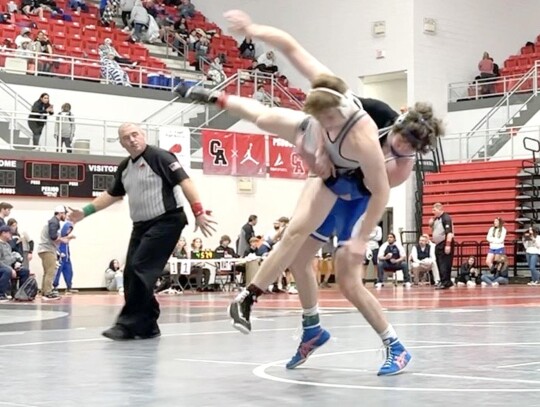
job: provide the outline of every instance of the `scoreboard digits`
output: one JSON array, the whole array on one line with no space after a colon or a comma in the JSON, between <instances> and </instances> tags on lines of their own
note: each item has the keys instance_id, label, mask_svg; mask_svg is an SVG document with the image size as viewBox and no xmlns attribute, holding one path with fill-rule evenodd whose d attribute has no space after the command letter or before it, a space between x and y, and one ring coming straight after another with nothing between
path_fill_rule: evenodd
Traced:
<instances>
[{"instance_id":1,"label":"scoreboard digits","mask_svg":"<svg viewBox=\"0 0 540 407\"><path fill-rule=\"evenodd\" d=\"M112 185L117 168L117 164L98 164L37 160L19 159L0 159L0 194L24 196L47 197L55 197L90 198L98 196Z\"/></svg>"}]
</instances>

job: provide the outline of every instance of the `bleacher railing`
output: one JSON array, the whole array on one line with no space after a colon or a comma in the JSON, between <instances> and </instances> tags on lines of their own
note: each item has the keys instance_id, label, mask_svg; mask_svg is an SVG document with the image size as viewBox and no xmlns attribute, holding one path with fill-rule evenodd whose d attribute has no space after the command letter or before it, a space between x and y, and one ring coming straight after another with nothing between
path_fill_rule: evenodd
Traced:
<instances>
[{"instance_id":1,"label":"bleacher railing","mask_svg":"<svg viewBox=\"0 0 540 407\"><path fill-rule=\"evenodd\" d=\"M444 162L449 163L479 161L488 161L494 159L516 159L529 158L531 153L523 147L523 137L540 138L540 126L516 126L503 131L498 128L485 130L479 134L475 134L471 135L469 131L460 133L448 134L440 139L441 147L444 152ZM496 141L492 136L496 134L501 135L508 139L494 154L489 154L490 150L490 145ZM482 156L477 155L479 150L487 152Z\"/></svg>"},{"instance_id":2,"label":"bleacher railing","mask_svg":"<svg viewBox=\"0 0 540 407\"><path fill-rule=\"evenodd\" d=\"M102 77L100 59L96 54L93 58L32 52L24 53L20 50L8 49L0 49L0 58L3 62L2 72L26 75L55 77L58 78L84 80L96 82L111 83L110 78ZM133 67L121 64L122 69L127 73L132 87L160 89L171 91L181 80L182 72L176 72L172 70L139 65Z\"/></svg>"}]
</instances>

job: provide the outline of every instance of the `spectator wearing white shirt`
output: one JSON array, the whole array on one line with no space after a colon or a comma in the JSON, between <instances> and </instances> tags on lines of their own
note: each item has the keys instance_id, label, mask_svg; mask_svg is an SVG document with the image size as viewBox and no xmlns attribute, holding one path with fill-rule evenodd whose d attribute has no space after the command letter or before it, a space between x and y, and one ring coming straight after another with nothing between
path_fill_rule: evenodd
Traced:
<instances>
[{"instance_id":1,"label":"spectator wearing white shirt","mask_svg":"<svg viewBox=\"0 0 540 407\"><path fill-rule=\"evenodd\" d=\"M494 225L490 228L487 234L486 239L489 243L489 249L488 253L486 257L486 264L490 269L493 264L493 259L496 254L504 254L504 243L506 235L506 228L503 227L504 221L500 217L496 217L494 221Z\"/></svg>"},{"instance_id":2,"label":"spectator wearing white shirt","mask_svg":"<svg viewBox=\"0 0 540 407\"><path fill-rule=\"evenodd\" d=\"M25 43L32 43L33 41L30 37L31 29L27 27L23 27L21 30L20 34L15 38L15 44L18 48L22 48L22 44Z\"/></svg>"},{"instance_id":3,"label":"spectator wearing white shirt","mask_svg":"<svg viewBox=\"0 0 540 407\"><path fill-rule=\"evenodd\" d=\"M540 285L540 273L537 269L538 257L540 254L540 237L536 228L532 227L529 227L528 231L523 234L522 242L526 252L526 257L528 266L531 273L531 280L527 285Z\"/></svg>"},{"instance_id":4,"label":"spectator wearing white shirt","mask_svg":"<svg viewBox=\"0 0 540 407\"><path fill-rule=\"evenodd\" d=\"M404 283L406 288L410 288L411 284L407 261L406 253L402 245L396 241L396 236L392 233L388 233L387 242L383 243L379 249L378 256L379 263L378 264L378 278L375 287L379 288L383 287L384 275L384 270L393 271L402 270L404 278Z\"/></svg>"},{"instance_id":5,"label":"spectator wearing white shirt","mask_svg":"<svg viewBox=\"0 0 540 407\"><path fill-rule=\"evenodd\" d=\"M257 68L258 69L262 72L266 73L270 73L272 74L277 72L278 68L275 63L275 55L273 51L269 51L265 53L260 55L257 60L258 63Z\"/></svg>"},{"instance_id":6,"label":"spectator wearing white shirt","mask_svg":"<svg viewBox=\"0 0 540 407\"><path fill-rule=\"evenodd\" d=\"M372 259L371 257L372 262L375 267L378 265L378 256L379 248L380 244L379 243L382 239L382 229L379 225L370 233L368 244L367 243L368 250L370 250L372 254ZM364 265L368 266L369 262L369 258L367 256L364 261Z\"/></svg>"},{"instance_id":7,"label":"spectator wearing white shirt","mask_svg":"<svg viewBox=\"0 0 540 407\"><path fill-rule=\"evenodd\" d=\"M434 266L436 263L435 250L435 246L429 242L429 236L424 234L420 236L418 244L412 247L410 257L411 266L413 274L414 284L418 286L419 280L421 275L433 271L434 278L439 281L438 270Z\"/></svg>"}]
</instances>

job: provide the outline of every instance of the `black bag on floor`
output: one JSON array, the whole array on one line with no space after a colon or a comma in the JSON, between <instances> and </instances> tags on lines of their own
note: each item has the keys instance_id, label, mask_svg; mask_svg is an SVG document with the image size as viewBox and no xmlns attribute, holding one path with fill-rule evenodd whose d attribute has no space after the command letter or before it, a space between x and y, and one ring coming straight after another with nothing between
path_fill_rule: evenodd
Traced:
<instances>
[{"instance_id":1,"label":"black bag on floor","mask_svg":"<svg viewBox=\"0 0 540 407\"><path fill-rule=\"evenodd\" d=\"M14 300L19 301L33 301L37 295L38 291L38 287L36 279L33 277L31 275L19 289L14 296Z\"/></svg>"}]
</instances>

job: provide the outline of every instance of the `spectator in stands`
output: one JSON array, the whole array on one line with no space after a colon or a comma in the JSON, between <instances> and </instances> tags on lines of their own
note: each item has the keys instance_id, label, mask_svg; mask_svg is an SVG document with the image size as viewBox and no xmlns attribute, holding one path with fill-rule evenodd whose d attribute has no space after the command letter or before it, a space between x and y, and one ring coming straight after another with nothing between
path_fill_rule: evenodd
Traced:
<instances>
[{"instance_id":1,"label":"spectator in stands","mask_svg":"<svg viewBox=\"0 0 540 407\"><path fill-rule=\"evenodd\" d=\"M129 30L130 24L129 26L129 21L131 17L131 12L135 4L135 0L120 0L121 19L124 25L124 30Z\"/></svg>"},{"instance_id":2,"label":"spectator in stands","mask_svg":"<svg viewBox=\"0 0 540 407\"><path fill-rule=\"evenodd\" d=\"M371 252L371 259L373 264L376 269L378 265L378 254L380 243L382 239L382 227L378 224L371 233L369 237L368 248ZM367 257L364 261L364 266L368 266L369 260Z\"/></svg>"},{"instance_id":3,"label":"spectator in stands","mask_svg":"<svg viewBox=\"0 0 540 407\"><path fill-rule=\"evenodd\" d=\"M507 256L503 255L497 254L494 258L493 264L490 270L491 275L483 274L481 277L482 282L481 283L482 286L490 285L492 286L505 285L509 283L508 274L508 263Z\"/></svg>"},{"instance_id":4,"label":"spectator in stands","mask_svg":"<svg viewBox=\"0 0 540 407\"><path fill-rule=\"evenodd\" d=\"M494 62L493 58L490 57L490 59L493 63L493 77L500 77L500 72L498 64Z\"/></svg>"},{"instance_id":5,"label":"spectator in stands","mask_svg":"<svg viewBox=\"0 0 540 407\"><path fill-rule=\"evenodd\" d=\"M495 76L493 71L494 67L493 59L490 57L488 52L484 52L483 56L481 60L478 64L478 68L480 72L480 77L481 81L489 81ZM485 86L484 84L480 90L482 94L487 94L491 93L492 85L487 83Z\"/></svg>"},{"instance_id":6,"label":"spectator in stands","mask_svg":"<svg viewBox=\"0 0 540 407\"><path fill-rule=\"evenodd\" d=\"M435 250L437 266L441 279L436 289L447 289L453 286L451 278L454 251L455 247L452 219L449 214L444 211L444 206L440 203L435 203L432 210L434 217L429 220L429 225L432 230L432 237L431 241L436 245Z\"/></svg>"},{"instance_id":7,"label":"spectator in stands","mask_svg":"<svg viewBox=\"0 0 540 407\"><path fill-rule=\"evenodd\" d=\"M32 260L34 247L34 241L30 238L29 234L25 231L20 232L18 228L18 222L12 218L8 220L7 225L11 228L12 234L12 240L10 243L13 251L17 251L21 254L23 259L22 264L23 267L29 269L29 262Z\"/></svg>"},{"instance_id":8,"label":"spectator in stands","mask_svg":"<svg viewBox=\"0 0 540 407\"><path fill-rule=\"evenodd\" d=\"M422 275L428 274L432 269L436 262L435 251L435 245L430 244L428 235L424 234L420 236L418 244L412 247L410 257L411 266L414 280L414 285L418 285Z\"/></svg>"},{"instance_id":9,"label":"spectator in stands","mask_svg":"<svg viewBox=\"0 0 540 407\"><path fill-rule=\"evenodd\" d=\"M196 29L194 29L190 31L188 39L188 44L189 48L191 51L195 51L195 45L199 40L199 36Z\"/></svg>"},{"instance_id":10,"label":"spectator in stands","mask_svg":"<svg viewBox=\"0 0 540 407\"><path fill-rule=\"evenodd\" d=\"M47 54L52 55L53 53L53 48L51 43L46 32L41 29L38 33L34 42L32 45L32 50L40 54ZM38 74L43 73L47 73L51 72L53 65L50 61L50 59L41 55L39 56L38 63Z\"/></svg>"},{"instance_id":11,"label":"spectator in stands","mask_svg":"<svg viewBox=\"0 0 540 407\"><path fill-rule=\"evenodd\" d=\"M278 68L275 63L275 55L273 51L268 51L260 56L257 61L258 62L258 66L257 67L259 71L266 73L270 73L275 74L278 70Z\"/></svg>"},{"instance_id":12,"label":"spectator in stands","mask_svg":"<svg viewBox=\"0 0 540 407\"><path fill-rule=\"evenodd\" d=\"M192 276L194 273L196 280L196 287L197 291L206 291L209 289L210 279L211 272L208 268L204 267L204 263L196 263L192 265L191 272ZM193 238L191 245L191 258L197 258L197 254L203 251L203 244L201 238Z\"/></svg>"},{"instance_id":13,"label":"spectator in stands","mask_svg":"<svg viewBox=\"0 0 540 407\"><path fill-rule=\"evenodd\" d=\"M386 270L395 272L402 269L405 287L410 288L411 286L411 282L407 262L406 252L402 245L396 241L395 234L389 233L386 242L381 245L378 254L378 275L377 282L375 286L377 288L384 286L384 273Z\"/></svg>"},{"instance_id":14,"label":"spectator in stands","mask_svg":"<svg viewBox=\"0 0 540 407\"><path fill-rule=\"evenodd\" d=\"M43 8L44 11L48 11L52 13L52 17L54 17L58 14L63 14L63 10L57 6L56 2L53 0L38 0L38 2L39 6Z\"/></svg>"},{"instance_id":15,"label":"spectator in stands","mask_svg":"<svg viewBox=\"0 0 540 407\"><path fill-rule=\"evenodd\" d=\"M255 93L254 91L253 98L256 100L261 103L266 104L267 104L268 100L264 87L264 85L260 84L260 86L259 84Z\"/></svg>"},{"instance_id":16,"label":"spectator in stands","mask_svg":"<svg viewBox=\"0 0 540 407\"><path fill-rule=\"evenodd\" d=\"M39 1L37 0L22 0L21 7L21 13L27 16L32 16L37 15L41 19L45 18L44 17L44 8L40 6Z\"/></svg>"},{"instance_id":17,"label":"spectator in stands","mask_svg":"<svg viewBox=\"0 0 540 407\"><path fill-rule=\"evenodd\" d=\"M13 0L10 0L7 4L7 9L10 14L12 14L17 13L18 9L17 3Z\"/></svg>"},{"instance_id":18,"label":"spectator in stands","mask_svg":"<svg viewBox=\"0 0 540 407\"><path fill-rule=\"evenodd\" d=\"M88 7L85 0L70 0L69 3L70 8L71 10L77 12L75 13L80 13L81 11L88 12Z\"/></svg>"},{"instance_id":19,"label":"spectator in stands","mask_svg":"<svg viewBox=\"0 0 540 407\"><path fill-rule=\"evenodd\" d=\"M203 61L204 61L209 53L210 49L210 44L209 39L205 36L200 36L199 40L195 44L195 55L196 59L193 64L197 70L202 70Z\"/></svg>"},{"instance_id":20,"label":"spectator in stands","mask_svg":"<svg viewBox=\"0 0 540 407\"><path fill-rule=\"evenodd\" d=\"M33 134L33 142L34 148L38 148L42 132L47 120L47 115L54 115L53 105L50 104L49 94L45 93L42 93L37 101L33 104L30 115L29 114L28 124Z\"/></svg>"},{"instance_id":21,"label":"spectator in stands","mask_svg":"<svg viewBox=\"0 0 540 407\"><path fill-rule=\"evenodd\" d=\"M141 0L136 0L133 8L130 15L129 23L133 28L133 30L131 38L133 42L139 42L142 40L143 32L144 31L148 30L149 22L149 15Z\"/></svg>"},{"instance_id":22,"label":"spectator in stands","mask_svg":"<svg viewBox=\"0 0 540 407\"><path fill-rule=\"evenodd\" d=\"M20 33L15 39L15 44L18 48L22 48L22 44L25 43L31 43L33 42L31 38L30 39L31 29L27 27L23 27L20 32Z\"/></svg>"},{"instance_id":23,"label":"spectator in stands","mask_svg":"<svg viewBox=\"0 0 540 407\"><path fill-rule=\"evenodd\" d=\"M116 85L126 86L131 87L131 83L127 74L118 63L114 60L115 54L110 52L102 56L100 60L101 64L101 76L108 81Z\"/></svg>"},{"instance_id":24,"label":"spectator in stands","mask_svg":"<svg viewBox=\"0 0 540 407\"><path fill-rule=\"evenodd\" d=\"M219 84L227 80L227 77L224 70L220 57L215 57L213 61L210 65L207 75L207 78L216 84Z\"/></svg>"},{"instance_id":25,"label":"spectator in stands","mask_svg":"<svg viewBox=\"0 0 540 407\"><path fill-rule=\"evenodd\" d=\"M528 41L527 43L526 41L525 47L530 48L532 52L530 53L535 53L535 43Z\"/></svg>"},{"instance_id":26,"label":"spectator in stands","mask_svg":"<svg viewBox=\"0 0 540 407\"><path fill-rule=\"evenodd\" d=\"M27 280L30 274L29 270L23 267L22 266L22 256L17 252L12 251L12 249L9 243L12 239L10 226L5 225L0 227L0 300L7 297L11 291L11 280L19 280L20 287Z\"/></svg>"},{"instance_id":27,"label":"spectator in stands","mask_svg":"<svg viewBox=\"0 0 540 407\"><path fill-rule=\"evenodd\" d=\"M224 235L220 238L220 242L219 246L215 249L215 254L217 258L222 258L224 257L233 258L237 257L237 255L232 247L230 247L231 239L228 235Z\"/></svg>"},{"instance_id":28,"label":"spectator in stands","mask_svg":"<svg viewBox=\"0 0 540 407\"><path fill-rule=\"evenodd\" d=\"M522 237L522 242L526 252L526 257L528 266L531 273L531 281L527 284L532 286L540 285L540 273L537 268L539 253L540 255L540 237L537 229L533 227L529 227Z\"/></svg>"},{"instance_id":29,"label":"spectator in stands","mask_svg":"<svg viewBox=\"0 0 540 407\"><path fill-rule=\"evenodd\" d=\"M6 225L6 218L10 217L11 210L13 207L13 205L7 202L0 202L0 226L2 226Z\"/></svg>"},{"instance_id":30,"label":"spectator in stands","mask_svg":"<svg viewBox=\"0 0 540 407\"><path fill-rule=\"evenodd\" d=\"M254 236L249 239L248 245L243 252L242 258L246 258L257 257L257 252L259 245L259 243L260 239Z\"/></svg>"},{"instance_id":31,"label":"spectator in stands","mask_svg":"<svg viewBox=\"0 0 540 407\"><path fill-rule=\"evenodd\" d=\"M479 271L475 264L475 256L470 256L466 262L461 265L457 278L457 287L468 286L472 287L476 286L476 281L479 277Z\"/></svg>"},{"instance_id":32,"label":"spectator in stands","mask_svg":"<svg viewBox=\"0 0 540 407\"><path fill-rule=\"evenodd\" d=\"M238 253L243 255L246 251L250 245L251 240L250 239L256 236L255 235L254 227L257 223L258 219L257 215L250 215L246 224L242 226L237 242L238 242L237 247L237 253Z\"/></svg>"},{"instance_id":33,"label":"spectator in stands","mask_svg":"<svg viewBox=\"0 0 540 407\"><path fill-rule=\"evenodd\" d=\"M180 238L177 244L173 253L173 256L178 259L188 259L189 257L189 253L187 249L187 245L186 241L184 237L180 237Z\"/></svg>"},{"instance_id":34,"label":"spectator in stands","mask_svg":"<svg viewBox=\"0 0 540 407\"><path fill-rule=\"evenodd\" d=\"M75 122L73 116L71 112L71 105L68 103L64 103L61 108L61 112L57 115L54 136L57 141L57 152L62 152L64 144L65 145L67 154L72 152L71 146L75 133Z\"/></svg>"},{"instance_id":35,"label":"spectator in stands","mask_svg":"<svg viewBox=\"0 0 540 407\"><path fill-rule=\"evenodd\" d=\"M194 17L195 13L195 7L191 2L190 0L181 0L181 3L178 8L180 16L183 17L190 19Z\"/></svg>"},{"instance_id":36,"label":"spectator in stands","mask_svg":"<svg viewBox=\"0 0 540 407\"><path fill-rule=\"evenodd\" d=\"M505 238L507 232L503 225L504 221L499 217L495 218L493 226L489 230L487 234L486 239L489 243L489 249L488 253L486 257L486 264L488 268L491 268L493 263L493 259L496 254L505 254L504 245Z\"/></svg>"},{"instance_id":37,"label":"spectator in stands","mask_svg":"<svg viewBox=\"0 0 540 407\"><path fill-rule=\"evenodd\" d=\"M110 262L108 267L105 272L106 287L108 291L118 291L119 294L122 294L124 292L123 271L123 267L121 267L119 261L113 258Z\"/></svg>"},{"instance_id":38,"label":"spectator in stands","mask_svg":"<svg viewBox=\"0 0 540 407\"><path fill-rule=\"evenodd\" d=\"M239 48L240 53L243 58L252 59L256 58L255 57L255 45L253 42L251 37L245 37Z\"/></svg>"},{"instance_id":39,"label":"spectator in stands","mask_svg":"<svg viewBox=\"0 0 540 407\"><path fill-rule=\"evenodd\" d=\"M112 40L109 38L105 38L104 42L98 47L98 51L101 58L110 54L114 55L113 59L120 64L124 64L129 65L133 68L137 65L137 62L133 62L128 58L121 57L120 55L112 44Z\"/></svg>"}]
</instances>

